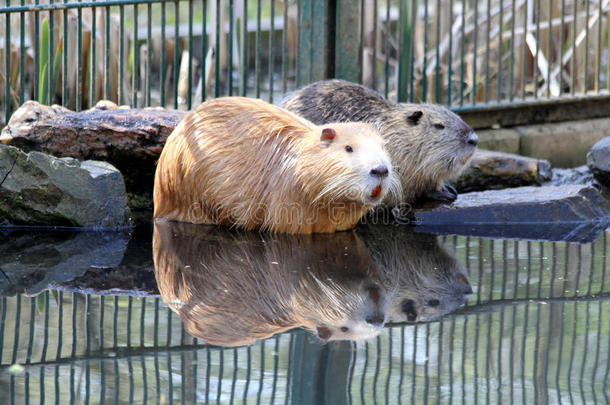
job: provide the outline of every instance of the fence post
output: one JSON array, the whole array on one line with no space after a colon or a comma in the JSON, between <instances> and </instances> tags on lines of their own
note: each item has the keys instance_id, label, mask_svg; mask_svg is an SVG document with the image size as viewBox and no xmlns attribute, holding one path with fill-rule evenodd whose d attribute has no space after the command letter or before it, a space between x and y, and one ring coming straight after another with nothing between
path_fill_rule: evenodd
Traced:
<instances>
[{"instance_id":1,"label":"fence post","mask_svg":"<svg viewBox=\"0 0 610 405\"><path fill-rule=\"evenodd\" d=\"M334 61L336 78L356 82L360 82L361 58L361 45L360 41L361 33L361 0L336 0L335 46Z\"/></svg>"},{"instance_id":2,"label":"fence post","mask_svg":"<svg viewBox=\"0 0 610 405\"><path fill-rule=\"evenodd\" d=\"M334 19L331 20L332 13L331 6L332 0L324 0L320 1L312 0L300 0L298 4L299 19L298 36L297 77L297 84L299 87L312 82L330 77L332 68L329 62L330 44L329 37L334 27Z\"/></svg>"}]
</instances>

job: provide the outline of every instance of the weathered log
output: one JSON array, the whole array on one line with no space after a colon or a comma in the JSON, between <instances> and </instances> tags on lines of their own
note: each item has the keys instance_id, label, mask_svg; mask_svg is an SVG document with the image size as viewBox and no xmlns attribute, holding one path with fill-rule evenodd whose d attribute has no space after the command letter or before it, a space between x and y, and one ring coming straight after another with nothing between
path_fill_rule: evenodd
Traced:
<instances>
[{"instance_id":1,"label":"weathered log","mask_svg":"<svg viewBox=\"0 0 610 405\"><path fill-rule=\"evenodd\" d=\"M135 109L120 107L111 102L101 101L92 109L80 112L74 112L60 106L48 106L30 101L25 103L14 113L6 127L2 130L0 141L6 144L18 147L25 151L40 151L59 157L72 157L82 160L94 159L108 161L119 169L124 175L127 191L130 193L149 196L152 190L156 161L168 136L184 115L185 111L169 110L157 108Z\"/></svg>"},{"instance_id":2,"label":"weathered log","mask_svg":"<svg viewBox=\"0 0 610 405\"><path fill-rule=\"evenodd\" d=\"M507 153L484 150L477 150L468 169L455 181L454 185L460 193L535 185L539 185L550 180L552 175L551 169L548 161Z\"/></svg>"}]
</instances>

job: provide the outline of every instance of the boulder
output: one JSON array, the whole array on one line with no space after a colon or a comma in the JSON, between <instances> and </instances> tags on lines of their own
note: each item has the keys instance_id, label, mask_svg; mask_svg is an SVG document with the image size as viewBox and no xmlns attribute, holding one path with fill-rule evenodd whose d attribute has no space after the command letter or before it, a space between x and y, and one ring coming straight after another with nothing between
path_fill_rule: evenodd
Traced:
<instances>
[{"instance_id":1,"label":"boulder","mask_svg":"<svg viewBox=\"0 0 610 405\"><path fill-rule=\"evenodd\" d=\"M596 180L601 184L607 187L610 187L610 137L606 137L595 144L587 154L587 165L593 174Z\"/></svg>"},{"instance_id":2,"label":"boulder","mask_svg":"<svg viewBox=\"0 0 610 405\"><path fill-rule=\"evenodd\" d=\"M27 154L17 148L0 144L0 223L7 225L25 225L82 227L98 229L125 228L131 224L124 183L121 173L109 163L96 161L88 161L80 162L73 158L58 158L39 152L31 152Z\"/></svg>"},{"instance_id":3,"label":"boulder","mask_svg":"<svg viewBox=\"0 0 610 405\"><path fill-rule=\"evenodd\" d=\"M469 225L492 224L515 224L528 225L558 223L602 223L610 219L610 204L598 190L592 187L579 185L568 185L564 186L531 187L523 187L492 191L486 191L461 194L451 206L443 206L428 210L421 210L414 213L419 224L426 225Z\"/></svg>"},{"instance_id":4,"label":"boulder","mask_svg":"<svg viewBox=\"0 0 610 405\"><path fill-rule=\"evenodd\" d=\"M546 161L507 153L483 150L478 150L475 154L470 165L454 183L457 190L462 193L533 185L539 185L551 179L552 174L550 164Z\"/></svg>"},{"instance_id":5,"label":"boulder","mask_svg":"<svg viewBox=\"0 0 610 405\"><path fill-rule=\"evenodd\" d=\"M556 186L572 184L589 185L594 185L594 178L593 174L588 167L583 165L575 168L569 168L565 169L559 168L554 168L552 171L553 173L551 181L544 185L551 185Z\"/></svg>"}]
</instances>

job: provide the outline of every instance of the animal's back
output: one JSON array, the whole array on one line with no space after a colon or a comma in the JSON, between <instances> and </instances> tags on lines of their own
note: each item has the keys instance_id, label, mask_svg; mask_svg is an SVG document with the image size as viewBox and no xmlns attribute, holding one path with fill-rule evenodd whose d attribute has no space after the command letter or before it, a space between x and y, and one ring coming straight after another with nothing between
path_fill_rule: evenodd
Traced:
<instances>
[{"instance_id":1,"label":"animal's back","mask_svg":"<svg viewBox=\"0 0 610 405\"><path fill-rule=\"evenodd\" d=\"M258 215L256 207L251 206L252 201L266 202L272 190L291 180L291 164L299 151L299 143L303 143L313 126L289 112L256 99L232 97L212 100L201 105L186 116L169 137L160 158L155 179L154 199L155 203L154 216L193 222L233 224L232 222L251 221L256 218L244 218ZM244 200L244 194L252 197ZM203 206L209 203L213 206Z\"/></svg>"}]
</instances>

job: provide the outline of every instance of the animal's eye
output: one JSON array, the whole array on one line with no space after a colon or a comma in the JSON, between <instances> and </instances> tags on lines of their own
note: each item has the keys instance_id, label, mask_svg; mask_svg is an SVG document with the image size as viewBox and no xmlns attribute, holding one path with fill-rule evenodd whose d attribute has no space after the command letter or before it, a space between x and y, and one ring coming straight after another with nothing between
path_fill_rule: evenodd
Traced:
<instances>
[{"instance_id":1,"label":"animal's eye","mask_svg":"<svg viewBox=\"0 0 610 405\"><path fill-rule=\"evenodd\" d=\"M442 124L434 124L434 127L437 129L441 130L445 128L446 127Z\"/></svg>"},{"instance_id":2,"label":"animal's eye","mask_svg":"<svg viewBox=\"0 0 610 405\"><path fill-rule=\"evenodd\" d=\"M430 306L435 307L439 305L440 303L441 302L437 299L431 299L433 300L429 300L427 304Z\"/></svg>"},{"instance_id":3,"label":"animal's eye","mask_svg":"<svg viewBox=\"0 0 610 405\"><path fill-rule=\"evenodd\" d=\"M345 327L341 327L340 329L342 332L346 332L350 329L348 327L344 326Z\"/></svg>"},{"instance_id":4,"label":"animal's eye","mask_svg":"<svg viewBox=\"0 0 610 405\"><path fill-rule=\"evenodd\" d=\"M346 147L345 145L345 150L349 153L353 152L353 148L349 145L347 145Z\"/></svg>"}]
</instances>

